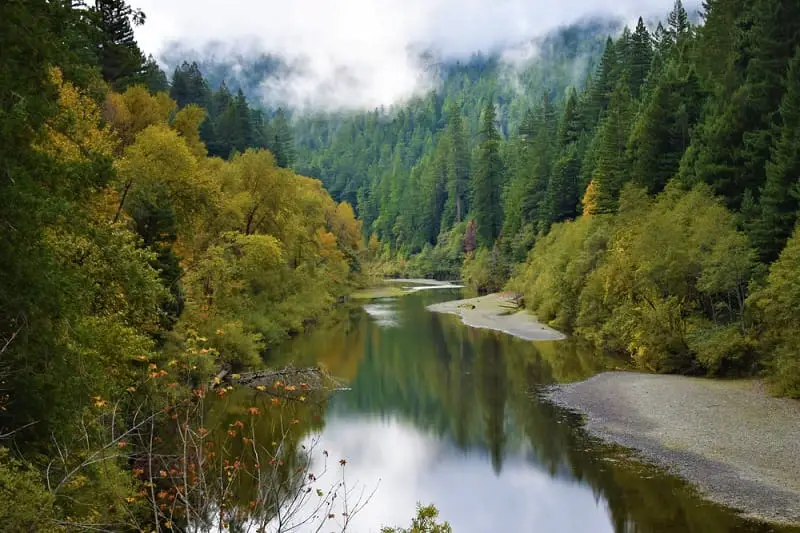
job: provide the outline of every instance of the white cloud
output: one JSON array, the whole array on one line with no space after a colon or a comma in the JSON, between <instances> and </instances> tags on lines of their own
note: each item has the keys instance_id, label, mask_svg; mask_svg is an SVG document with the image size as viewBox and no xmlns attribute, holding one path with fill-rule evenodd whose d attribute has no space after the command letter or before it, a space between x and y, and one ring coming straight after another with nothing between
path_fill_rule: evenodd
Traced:
<instances>
[{"instance_id":1,"label":"white cloud","mask_svg":"<svg viewBox=\"0 0 800 533\"><path fill-rule=\"evenodd\" d=\"M579 0L556 2L536 0L229 0L223 3L214 0L131 0L132 6L144 9L148 22L137 30L137 37L144 51L157 56L169 42L179 41L186 46L201 49L210 41L222 42L238 53L258 51L278 53L292 63L305 65L304 70L267 87L271 95L294 105L309 103L330 108L372 107L392 104L411 95L430 82L414 51L430 48L447 57L465 57L478 50L488 51L515 44L586 16L601 14L631 19L636 16L660 15L669 10L673 0Z\"/></svg>"},{"instance_id":2,"label":"white cloud","mask_svg":"<svg viewBox=\"0 0 800 533\"><path fill-rule=\"evenodd\" d=\"M576 482L552 477L542 468L524 458L522 453L510 453L505 457L503 471L496 475L485 452L463 452L437 437L394 418L361 419L335 416L328 418L318 446L329 451L331 459L347 458L347 482L360 495L362 488L368 494L378 486L370 501L354 518L353 531L378 532L381 525L406 525L414 514L417 503L434 503L440 511L442 519L449 521L454 531L462 533L545 531L559 533L586 531L609 533L613 530L606 501L597 497L589 486Z\"/></svg>"}]
</instances>

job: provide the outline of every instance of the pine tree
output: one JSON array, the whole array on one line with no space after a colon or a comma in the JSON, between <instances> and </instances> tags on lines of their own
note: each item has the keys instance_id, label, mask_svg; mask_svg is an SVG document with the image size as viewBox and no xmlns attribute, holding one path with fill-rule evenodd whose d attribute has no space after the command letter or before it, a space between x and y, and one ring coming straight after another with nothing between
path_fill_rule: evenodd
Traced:
<instances>
[{"instance_id":1,"label":"pine tree","mask_svg":"<svg viewBox=\"0 0 800 533\"><path fill-rule=\"evenodd\" d=\"M463 120L460 109L453 105L447 112L447 125L445 135L448 140L449 151L447 169L447 202L445 208L445 213L442 221L443 229L447 229L454 223L458 223L464 220L467 210L467 204L469 184L469 154Z\"/></svg>"},{"instance_id":2,"label":"pine tree","mask_svg":"<svg viewBox=\"0 0 800 533\"><path fill-rule=\"evenodd\" d=\"M200 106L208 110L210 114L216 116L218 111L210 107L211 92L196 62L190 63L184 62L174 71L170 91L170 97L177 102L179 109L191 104Z\"/></svg>"},{"instance_id":3,"label":"pine tree","mask_svg":"<svg viewBox=\"0 0 800 533\"><path fill-rule=\"evenodd\" d=\"M283 109L279 108L271 122L271 126L273 138L270 148L273 152L276 159L276 163L279 167L288 168L293 164L295 155L295 150L293 137L291 127L285 115ZM353 194L356 194L354 189Z\"/></svg>"},{"instance_id":4,"label":"pine tree","mask_svg":"<svg viewBox=\"0 0 800 533\"><path fill-rule=\"evenodd\" d=\"M503 177L503 162L500 155L500 148L501 138L496 128L495 122L496 114L494 104L490 101L484 108L480 133L481 141L478 147L472 182L472 211L477 225L478 241L481 246L491 247L499 234L501 222L500 203L500 189Z\"/></svg>"},{"instance_id":5,"label":"pine tree","mask_svg":"<svg viewBox=\"0 0 800 533\"><path fill-rule=\"evenodd\" d=\"M573 218L578 214L579 200L579 180L581 165L581 150L577 143L571 143L554 163L547 190L544 212L544 230L548 229L551 224Z\"/></svg>"},{"instance_id":6,"label":"pine tree","mask_svg":"<svg viewBox=\"0 0 800 533\"><path fill-rule=\"evenodd\" d=\"M629 177L627 166L626 153L632 118L632 99L628 85L624 80L620 80L612 95L608 111L598 130L597 163L592 174L592 179L597 190L596 213L610 213L616 210L618 195L624 183Z\"/></svg>"},{"instance_id":7,"label":"pine tree","mask_svg":"<svg viewBox=\"0 0 800 533\"><path fill-rule=\"evenodd\" d=\"M719 84L697 133L697 140L688 151L681 169L681 178L688 183L702 181L712 185L715 191L724 197L728 206L738 209L741 205L746 191L756 192L764 185L766 164L770 156L778 110L784 91L783 74L800 41L800 4L790 0L759 0L740 15L736 38L731 39L732 50L720 56L729 58L723 78L724 82ZM709 15L708 24L716 26L713 10ZM706 45L712 47L716 43L710 42Z\"/></svg>"},{"instance_id":8,"label":"pine tree","mask_svg":"<svg viewBox=\"0 0 800 533\"><path fill-rule=\"evenodd\" d=\"M675 0L673 9L668 16L668 28L667 33L671 43L677 43L681 41L691 33L691 27L687 13L683 5L681 0Z\"/></svg>"},{"instance_id":9,"label":"pine tree","mask_svg":"<svg viewBox=\"0 0 800 533\"><path fill-rule=\"evenodd\" d=\"M96 0L90 12L98 30L97 54L103 79L110 83L115 90L123 90L130 85L142 82L145 69L145 58L134 38L133 25L143 24L145 19L144 14L140 11L135 11L123 0Z\"/></svg>"},{"instance_id":10,"label":"pine tree","mask_svg":"<svg viewBox=\"0 0 800 533\"><path fill-rule=\"evenodd\" d=\"M653 53L651 36L640 17L638 21L636 29L631 38L630 44L628 48L628 79L633 97L638 98L652 65Z\"/></svg>"},{"instance_id":11,"label":"pine tree","mask_svg":"<svg viewBox=\"0 0 800 533\"><path fill-rule=\"evenodd\" d=\"M768 262L775 261L796 224L798 205L798 181L800 177L800 46L790 64L786 80L786 93L781 104L780 111L781 126L773 142L772 153L766 169L766 181L761 193L759 205L759 216L750 231L753 242L759 250L762 260Z\"/></svg>"},{"instance_id":12,"label":"pine tree","mask_svg":"<svg viewBox=\"0 0 800 533\"><path fill-rule=\"evenodd\" d=\"M691 130L699 119L702 105L702 96L699 89L699 82L692 67L682 67L689 72L684 74L680 72L681 67L674 61L659 79L638 117L632 131L629 146L632 178L651 193L659 193L679 169L680 161L689 145Z\"/></svg>"},{"instance_id":13,"label":"pine tree","mask_svg":"<svg viewBox=\"0 0 800 533\"><path fill-rule=\"evenodd\" d=\"M143 67L142 81L153 94L160 92L169 92L170 86L165 73L159 66L154 57L151 54L147 59Z\"/></svg>"},{"instance_id":14,"label":"pine tree","mask_svg":"<svg viewBox=\"0 0 800 533\"><path fill-rule=\"evenodd\" d=\"M655 30L653 33L653 43L657 52L663 56L667 53L671 45L670 38L668 33L661 22L659 21Z\"/></svg>"},{"instance_id":15,"label":"pine tree","mask_svg":"<svg viewBox=\"0 0 800 533\"><path fill-rule=\"evenodd\" d=\"M558 142L561 147L565 147L578 140L583 128L582 119L579 109L579 98L575 88L571 87L568 93L558 128Z\"/></svg>"},{"instance_id":16,"label":"pine tree","mask_svg":"<svg viewBox=\"0 0 800 533\"><path fill-rule=\"evenodd\" d=\"M616 83L616 80L619 74L618 69L618 59L613 40L609 37L607 40L604 52L596 74L592 80L591 86L588 88L586 101L583 106L584 112L584 122L589 129L593 129L598 122L601 114L607 107L611 93Z\"/></svg>"},{"instance_id":17,"label":"pine tree","mask_svg":"<svg viewBox=\"0 0 800 533\"><path fill-rule=\"evenodd\" d=\"M236 118L237 122L236 126L237 136L235 147L239 152L243 152L249 147L254 147L254 136L252 130L251 115L251 111L246 98L241 88L238 90L233 104L236 109Z\"/></svg>"}]
</instances>

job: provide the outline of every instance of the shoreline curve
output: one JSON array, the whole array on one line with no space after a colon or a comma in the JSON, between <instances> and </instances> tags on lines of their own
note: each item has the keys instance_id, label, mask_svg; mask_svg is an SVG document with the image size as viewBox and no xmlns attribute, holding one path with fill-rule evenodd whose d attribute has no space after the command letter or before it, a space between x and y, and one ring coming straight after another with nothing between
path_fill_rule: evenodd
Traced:
<instances>
[{"instance_id":1,"label":"shoreline curve","mask_svg":"<svg viewBox=\"0 0 800 533\"><path fill-rule=\"evenodd\" d=\"M427 306L427 310L433 312L458 315L466 326L475 328L495 330L527 341L553 341L566 339L565 335L537 321L536 317L525 310L521 310L511 305L511 300L498 293L474 298L444 302Z\"/></svg>"},{"instance_id":2,"label":"shoreline curve","mask_svg":"<svg viewBox=\"0 0 800 533\"><path fill-rule=\"evenodd\" d=\"M585 429L594 437L635 450L643 458L676 474L694 485L705 498L740 511L744 517L780 524L798 526L800 519L800 401L771 397L759 380L721 380L628 372L605 372L581 382L555 386L544 396L556 404L584 415Z\"/></svg>"}]
</instances>

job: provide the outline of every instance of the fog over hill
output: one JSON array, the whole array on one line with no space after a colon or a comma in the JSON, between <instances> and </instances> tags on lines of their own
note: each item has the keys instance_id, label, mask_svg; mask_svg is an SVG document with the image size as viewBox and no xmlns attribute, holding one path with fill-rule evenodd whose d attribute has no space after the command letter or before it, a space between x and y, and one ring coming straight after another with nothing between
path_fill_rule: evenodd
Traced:
<instances>
[{"instance_id":1,"label":"fog over hill","mask_svg":"<svg viewBox=\"0 0 800 533\"><path fill-rule=\"evenodd\" d=\"M137 36L145 52L154 54L168 69L184 60L199 60L214 83L224 79L245 89L251 97L259 96L266 105L332 110L365 109L393 105L436 85L441 63L468 59L477 53L500 55L517 67L540 52L541 38L561 27L588 20L617 29L641 16L662 17L671 7L671 0L580 0L555 5L538 0L475 0L457 3L450 0L362 0L342 1L298 0L292 3L231 1L223 10L209 0L161 2L142 0L136 4L148 14L148 22L137 30Z\"/></svg>"}]
</instances>

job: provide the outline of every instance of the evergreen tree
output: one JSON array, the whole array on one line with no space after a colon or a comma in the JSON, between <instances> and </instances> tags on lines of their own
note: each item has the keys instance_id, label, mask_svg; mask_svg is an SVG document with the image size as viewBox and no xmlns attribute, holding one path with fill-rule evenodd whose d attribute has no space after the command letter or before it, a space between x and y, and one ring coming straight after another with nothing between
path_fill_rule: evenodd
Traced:
<instances>
[{"instance_id":1,"label":"evergreen tree","mask_svg":"<svg viewBox=\"0 0 800 533\"><path fill-rule=\"evenodd\" d=\"M681 0L675 0L674 6L667 19L668 25L667 34L671 43L678 44L681 40L689 35L691 31L691 25L688 18L688 15L683 5Z\"/></svg>"},{"instance_id":2,"label":"evergreen tree","mask_svg":"<svg viewBox=\"0 0 800 533\"><path fill-rule=\"evenodd\" d=\"M170 91L170 97L177 102L178 107L182 108L192 104L208 109L211 114L216 114L220 111L210 107L211 92L196 62L190 63L184 62L174 71Z\"/></svg>"},{"instance_id":3,"label":"evergreen tree","mask_svg":"<svg viewBox=\"0 0 800 533\"><path fill-rule=\"evenodd\" d=\"M169 92L170 86L165 72L161 69L152 55L149 55L143 68L142 81L152 94L160 92Z\"/></svg>"},{"instance_id":4,"label":"evergreen tree","mask_svg":"<svg viewBox=\"0 0 800 533\"><path fill-rule=\"evenodd\" d=\"M645 26L642 18L640 16L635 31L631 37L627 58L628 66L628 79L633 97L638 99L640 91L646 80L652 64L653 54L651 35Z\"/></svg>"},{"instance_id":5,"label":"evergreen tree","mask_svg":"<svg viewBox=\"0 0 800 533\"><path fill-rule=\"evenodd\" d=\"M632 108L632 100L628 84L620 79L612 95L608 111L598 130L597 162L592 175L592 181L595 186L597 196L595 213L610 213L616 211L618 196L623 184L629 179L626 151L633 113Z\"/></svg>"},{"instance_id":6,"label":"evergreen tree","mask_svg":"<svg viewBox=\"0 0 800 533\"><path fill-rule=\"evenodd\" d=\"M753 242L759 250L762 260L772 262L777 258L796 224L798 205L798 179L800 179L800 46L790 64L786 80L786 91L780 109L781 126L773 141L772 154L766 169L766 181L761 193L759 208L759 215L750 232Z\"/></svg>"},{"instance_id":7,"label":"evergreen tree","mask_svg":"<svg viewBox=\"0 0 800 533\"><path fill-rule=\"evenodd\" d=\"M571 87L568 93L560 121L558 127L558 143L560 147L565 147L574 142L577 141L582 132L583 126L582 119L579 108L579 97L576 89Z\"/></svg>"},{"instance_id":8,"label":"evergreen tree","mask_svg":"<svg viewBox=\"0 0 800 533\"><path fill-rule=\"evenodd\" d=\"M741 207L745 192L757 192L764 185L766 164L769 156L778 109L784 90L782 75L800 40L800 5L790 0L760 0L742 12L737 30L738 35L730 44L734 49L727 54L729 58L723 81L717 85L715 95L698 130L698 142L693 144L684 159L681 172L682 179L689 182L703 181L712 185L717 193L723 195L728 205L737 209ZM708 25L715 21L715 10L709 13Z\"/></svg>"},{"instance_id":9,"label":"evergreen tree","mask_svg":"<svg viewBox=\"0 0 800 533\"><path fill-rule=\"evenodd\" d=\"M295 155L294 141L291 127L283 110L279 108L271 122L272 138L271 150L275 155L277 165L284 168L290 168L294 161ZM347 199L354 202L355 197ZM355 196L355 190L352 190L353 196Z\"/></svg>"},{"instance_id":10,"label":"evergreen tree","mask_svg":"<svg viewBox=\"0 0 800 533\"><path fill-rule=\"evenodd\" d=\"M674 61L659 79L638 117L634 126L630 140L631 175L633 179L652 193L659 193L679 169L680 161L690 142L691 129L699 119L702 103L697 76L691 67L682 67L687 73L680 73L681 66Z\"/></svg>"},{"instance_id":11,"label":"evergreen tree","mask_svg":"<svg viewBox=\"0 0 800 533\"><path fill-rule=\"evenodd\" d=\"M544 219L543 229L548 230L551 224L573 218L577 216L580 198L579 191L579 181L581 166L581 148L578 143L571 143L554 163L547 189L547 193L543 215Z\"/></svg>"},{"instance_id":12,"label":"evergreen tree","mask_svg":"<svg viewBox=\"0 0 800 533\"><path fill-rule=\"evenodd\" d=\"M95 0L91 12L98 31L97 51L100 68L103 78L117 90L123 90L130 85L144 81L145 67L145 58L134 38L133 25L139 25L144 23L145 17L141 11L135 11L123 0Z\"/></svg>"},{"instance_id":13,"label":"evergreen tree","mask_svg":"<svg viewBox=\"0 0 800 533\"><path fill-rule=\"evenodd\" d=\"M468 200L470 171L469 166L469 153L464 124L460 109L455 106L451 106L447 113L447 126L445 134L448 140L449 149L447 171L447 200L444 217L442 223L442 229L447 229L454 223L458 223L464 220L466 215Z\"/></svg>"},{"instance_id":14,"label":"evergreen tree","mask_svg":"<svg viewBox=\"0 0 800 533\"><path fill-rule=\"evenodd\" d=\"M610 96L619 74L618 69L618 58L613 40L609 36L606 42L605 50L596 74L592 79L591 85L587 90L587 98L583 107L585 115L583 120L589 129L593 129L599 119L601 114L608 106Z\"/></svg>"},{"instance_id":15,"label":"evergreen tree","mask_svg":"<svg viewBox=\"0 0 800 533\"><path fill-rule=\"evenodd\" d=\"M503 162L500 155L500 148L501 138L495 124L496 113L493 102L488 102L484 108L480 133L481 141L478 147L472 181L472 213L477 225L478 242L482 246L491 247L499 234L501 222L500 189L503 178Z\"/></svg>"}]
</instances>

